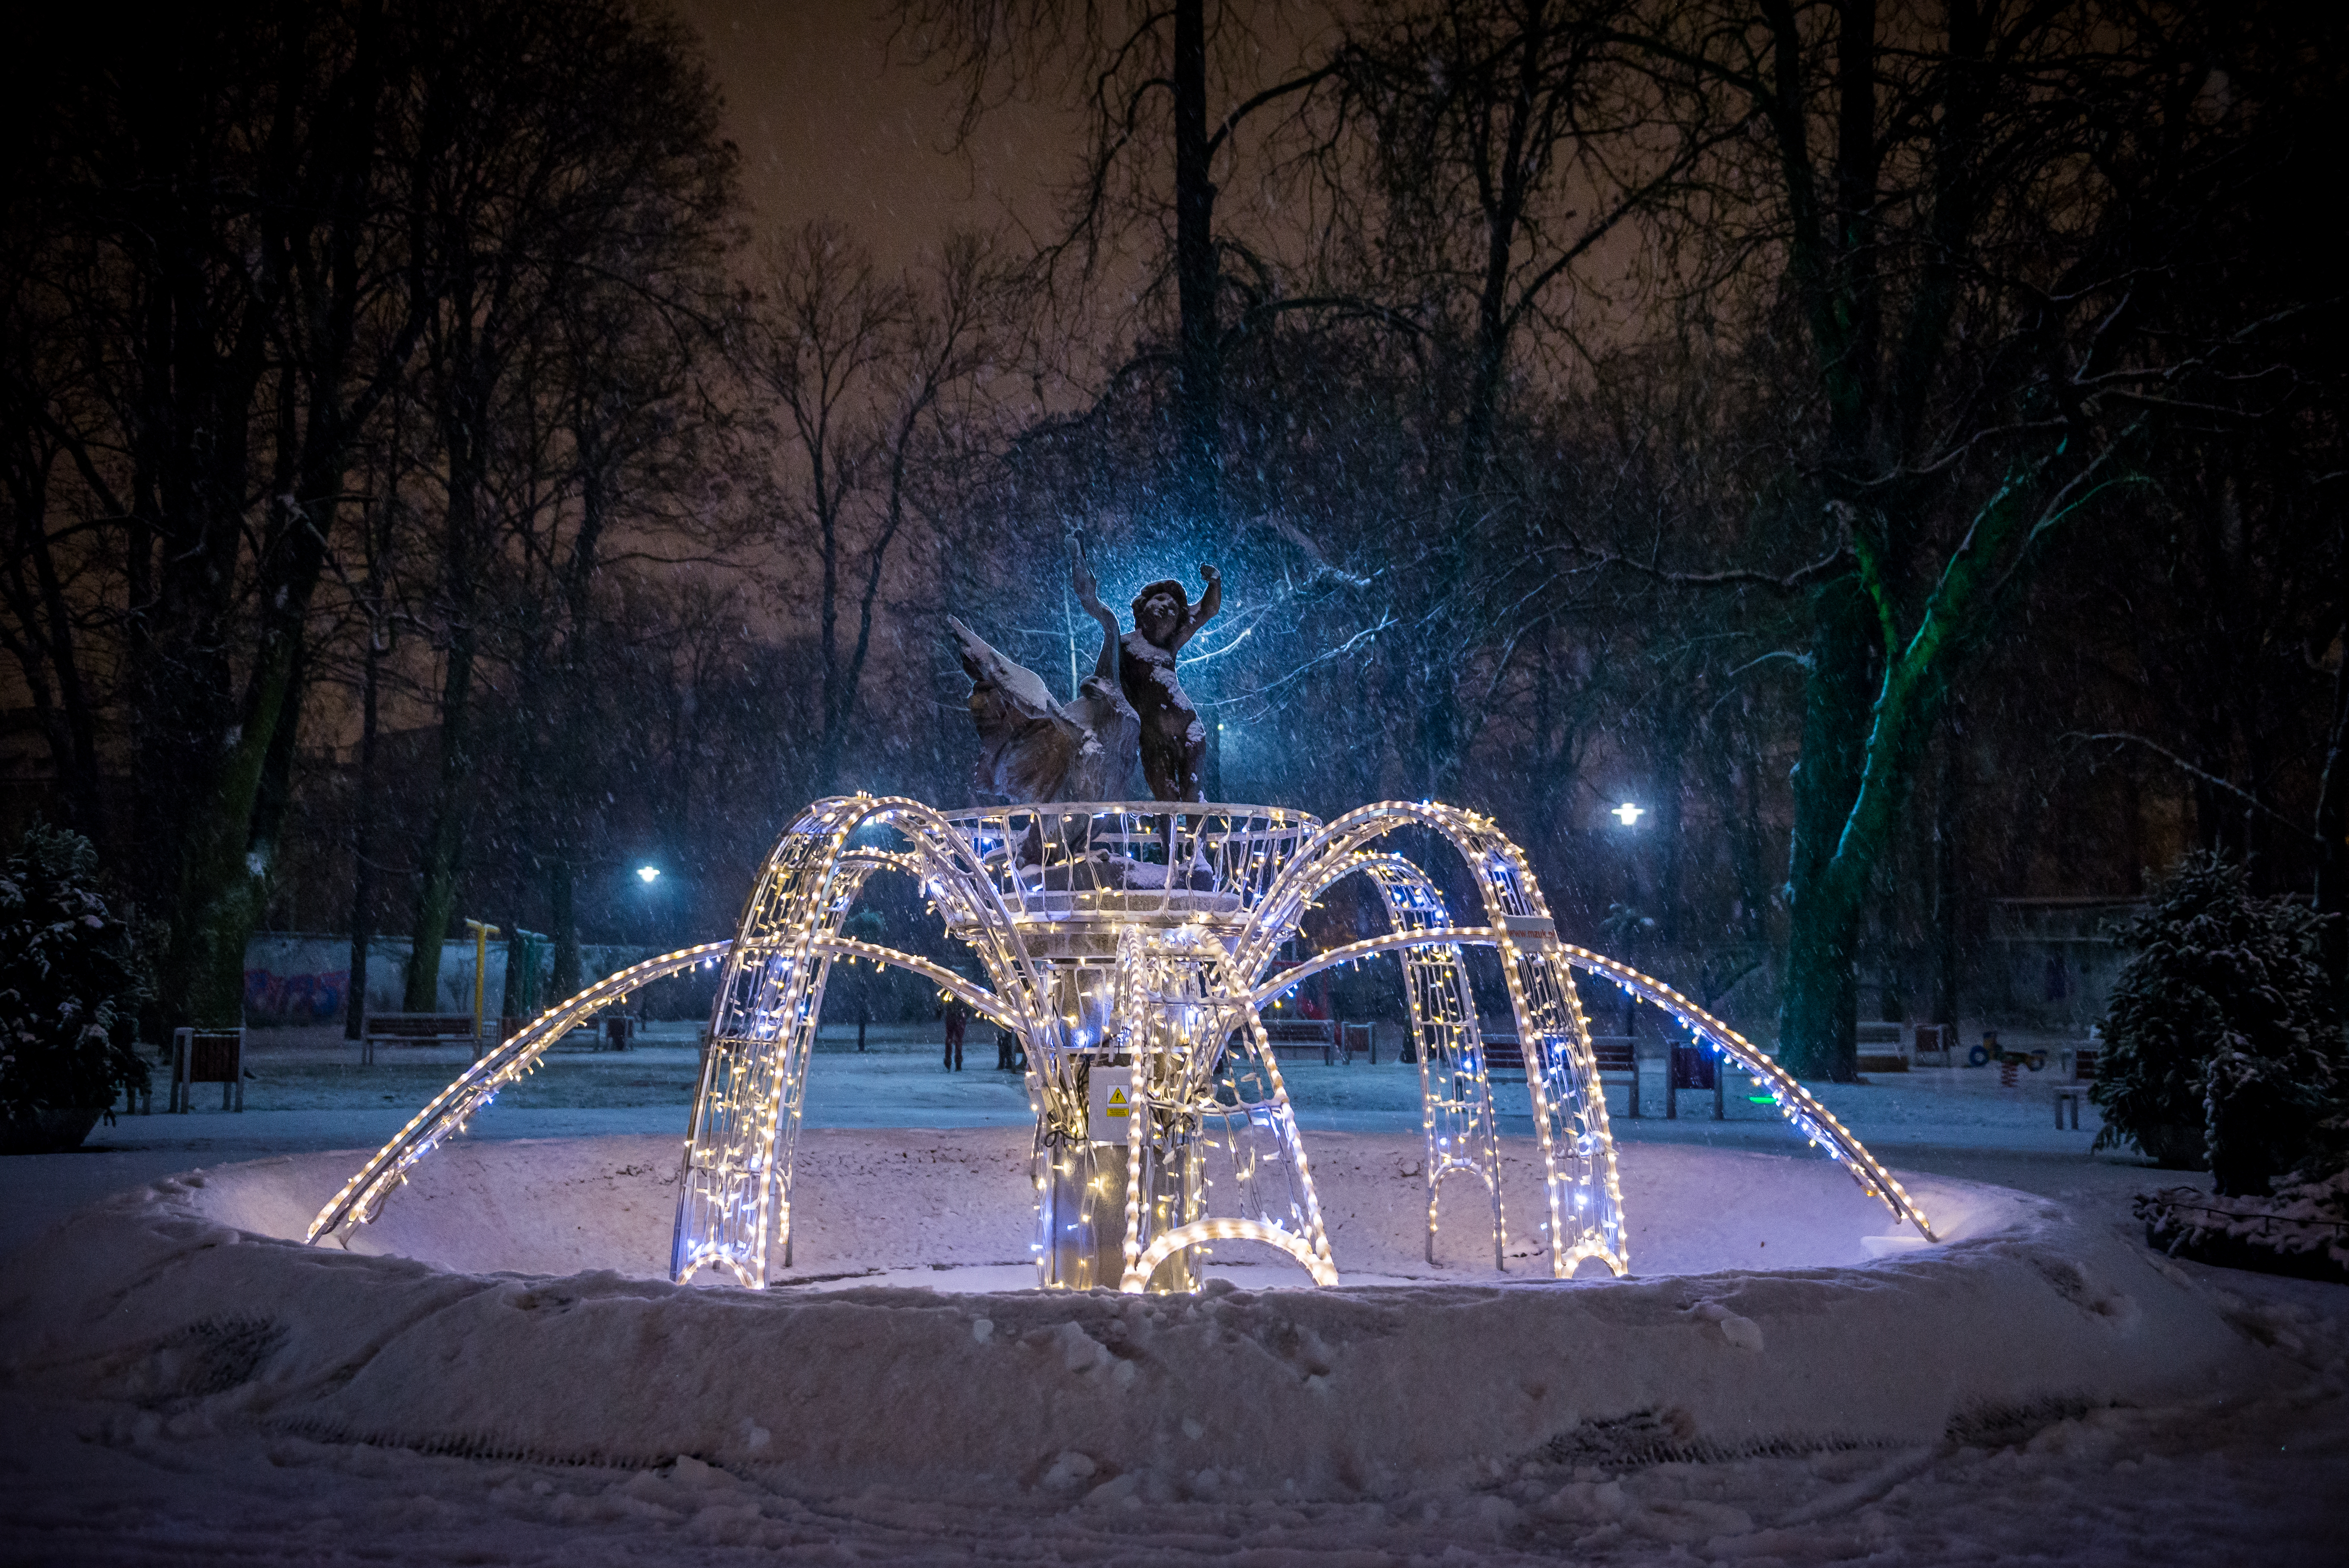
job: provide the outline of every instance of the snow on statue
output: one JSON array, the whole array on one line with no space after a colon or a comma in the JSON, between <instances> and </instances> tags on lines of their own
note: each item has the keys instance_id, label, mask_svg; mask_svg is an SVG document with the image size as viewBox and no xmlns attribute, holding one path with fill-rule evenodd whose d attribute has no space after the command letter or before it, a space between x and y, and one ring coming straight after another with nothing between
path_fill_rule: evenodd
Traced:
<instances>
[{"instance_id":1,"label":"snow on statue","mask_svg":"<svg viewBox=\"0 0 2349 1568\"><path fill-rule=\"evenodd\" d=\"M1175 662L1179 648L1220 609L1220 574L1214 566L1202 563L1200 571L1206 585L1195 611L1190 606L1181 583L1167 579L1146 585L1133 602L1136 628L1121 641L1120 676L1126 697L1140 717L1143 768L1154 799L1204 801L1200 775L1207 743L1204 724L1177 679ZM1085 594L1088 609L1100 620L1104 614L1092 595Z\"/></svg>"},{"instance_id":2,"label":"snow on statue","mask_svg":"<svg viewBox=\"0 0 2349 1568\"><path fill-rule=\"evenodd\" d=\"M947 617L973 685L969 705L983 748L974 780L980 790L1014 801L1113 800L1124 798L1137 754L1154 799L1204 800L1199 776L1206 751L1206 727L1175 675L1178 650L1220 607L1220 575L1213 566L1201 565L1206 587L1195 611L1181 583L1169 579L1147 585L1133 601L1135 629L1121 637L1115 614L1103 604L1080 543L1071 537L1071 589L1103 631L1095 666L1070 704L1057 702L1041 677L997 651L955 616Z\"/></svg>"},{"instance_id":3,"label":"snow on statue","mask_svg":"<svg viewBox=\"0 0 2349 1568\"><path fill-rule=\"evenodd\" d=\"M1019 802L1122 799L1136 759L1139 720L1117 680L1118 629L1114 616L1101 604L1080 544L1071 537L1071 587L1102 628L1102 644L1094 666L1070 704L1056 702L1042 677L1001 654L953 615L947 617L973 686L968 703L983 748L975 771L978 790Z\"/></svg>"}]
</instances>

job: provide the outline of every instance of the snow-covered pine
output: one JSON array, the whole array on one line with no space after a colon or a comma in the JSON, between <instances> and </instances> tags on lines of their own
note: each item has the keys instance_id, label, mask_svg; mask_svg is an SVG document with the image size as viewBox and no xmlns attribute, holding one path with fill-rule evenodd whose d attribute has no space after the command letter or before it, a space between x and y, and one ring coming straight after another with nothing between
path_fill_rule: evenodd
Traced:
<instances>
[{"instance_id":1,"label":"snow-covered pine","mask_svg":"<svg viewBox=\"0 0 2349 1568\"><path fill-rule=\"evenodd\" d=\"M150 991L137 930L110 909L97 886L97 854L87 838L36 821L0 869L0 1120L16 1121L43 1110L109 1106L124 1085L145 1086L148 1068L127 1045L134 1007Z\"/></svg>"},{"instance_id":2,"label":"snow-covered pine","mask_svg":"<svg viewBox=\"0 0 2349 1568\"><path fill-rule=\"evenodd\" d=\"M2188 856L2157 892L2152 905L2121 933L2131 954L2118 976L2104 1025L2106 1048L2091 1096L2106 1119L2097 1147L2133 1143L2166 1166L2210 1169L2220 1194L2266 1193L2274 1174L2300 1162L2338 1090L2341 1040L2318 952L2319 917L2296 900L2251 896L2242 868L2214 853Z\"/></svg>"}]
</instances>

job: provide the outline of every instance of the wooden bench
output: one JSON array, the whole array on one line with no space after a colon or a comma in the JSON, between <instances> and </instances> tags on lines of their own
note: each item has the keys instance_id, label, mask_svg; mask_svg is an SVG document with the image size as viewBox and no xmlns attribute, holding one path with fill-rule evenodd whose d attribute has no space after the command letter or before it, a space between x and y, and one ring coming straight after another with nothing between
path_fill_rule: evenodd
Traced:
<instances>
[{"instance_id":1,"label":"wooden bench","mask_svg":"<svg viewBox=\"0 0 2349 1568\"><path fill-rule=\"evenodd\" d=\"M476 1020L469 1014L382 1013L367 1015L361 1035L361 1065L373 1064L375 1044L379 1040L412 1045L448 1043L464 1043L478 1047Z\"/></svg>"},{"instance_id":2,"label":"wooden bench","mask_svg":"<svg viewBox=\"0 0 2349 1568\"><path fill-rule=\"evenodd\" d=\"M212 1030L182 1026L174 1030L172 1045L172 1078L166 1109L181 1114L191 1110L191 1087L199 1083L220 1083L222 1088L222 1110L243 1112L243 1029Z\"/></svg>"},{"instance_id":3,"label":"wooden bench","mask_svg":"<svg viewBox=\"0 0 2349 1568\"><path fill-rule=\"evenodd\" d=\"M1611 1075L1625 1081L1628 1091L1627 1117L1637 1119L1643 1116L1635 1041L1631 1036L1594 1036L1590 1041L1602 1083Z\"/></svg>"},{"instance_id":4,"label":"wooden bench","mask_svg":"<svg viewBox=\"0 0 2349 1568\"><path fill-rule=\"evenodd\" d=\"M1678 1119L1677 1096L1682 1089L1699 1090L1712 1095L1713 1120L1725 1120L1726 1061L1718 1060L1705 1045L1693 1042L1671 1044L1668 1054L1665 1116L1668 1120Z\"/></svg>"},{"instance_id":5,"label":"wooden bench","mask_svg":"<svg viewBox=\"0 0 2349 1568\"><path fill-rule=\"evenodd\" d=\"M1300 1052L1319 1055L1326 1065L1335 1065L1337 1049L1337 1029L1332 1021L1289 1017L1264 1019L1267 1040L1277 1060L1285 1052Z\"/></svg>"},{"instance_id":6,"label":"wooden bench","mask_svg":"<svg viewBox=\"0 0 2349 1568\"><path fill-rule=\"evenodd\" d=\"M2055 1088L2054 1108L2055 1127L2060 1130L2065 1129L2067 1113L2071 1130L2078 1130L2080 1104L2086 1093L2086 1086L2092 1086L2096 1078L2100 1051L2099 1047L2083 1047L2072 1051L2074 1080L2072 1084Z\"/></svg>"},{"instance_id":7,"label":"wooden bench","mask_svg":"<svg viewBox=\"0 0 2349 1568\"><path fill-rule=\"evenodd\" d=\"M629 1015L599 1015L565 1031L549 1045L595 1050L606 1049L624 1050L636 1042L642 1021ZM495 1040L500 1046L515 1037L536 1018L507 1015L498 1021ZM707 1030L703 1030L705 1047Z\"/></svg>"},{"instance_id":8,"label":"wooden bench","mask_svg":"<svg viewBox=\"0 0 2349 1568\"><path fill-rule=\"evenodd\" d=\"M1592 1036L1591 1044L1603 1087L1610 1076L1625 1080L1628 1090L1628 1117L1641 1118L1640 1083L1634 1038L1629 1036ZM1483 1039L1488 1082L1524 1083L1526 1076L1526 1062L1520 1037L1511 1034L1486 1034Z\"/></svg>"},{"instance_id":9,"label":"wooden bench","mask_svg":"<svg viewBox=\"0 0 2349 1568\"><path fill-rule=\"evenodd\" d=\"M1856 1068L1860 1073L1906 1073L1909 1068L1909 1058L1902 1051L1903 1026L1899 1023L1881 1022L1858 1023L1856 1031Z\"/></svg>"}]
</instances>

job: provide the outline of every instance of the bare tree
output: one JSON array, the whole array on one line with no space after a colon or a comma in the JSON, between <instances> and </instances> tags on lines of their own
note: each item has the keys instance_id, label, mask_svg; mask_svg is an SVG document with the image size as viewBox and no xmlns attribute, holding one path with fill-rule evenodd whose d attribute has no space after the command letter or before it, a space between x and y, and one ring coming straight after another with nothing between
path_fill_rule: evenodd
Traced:
<instances>
[{"instance_id":1,"label":"bare tree","mask_svg":"<svg viewBox=\"0 0 2349 1568\"><path fill-rule=\"evenodd\" d=\"M599 462L576 460L560 422L540 418L535 373L564 341L564 312L610 278L636 280L620 291L647 311L690 313L698 296L694 270L731 203L734 151L718 137L715 97L677 23L649 21L617 3L609 6L490 8L451 32L416 111L423 124L453 118L462 129L442 159L419 170L409 197L434 305L426 334L427 393L444 487L437 542L441 657L440 767L415 905L405 1005L416 1011L433 1007L442 940L452 919L464 857L477 758L475 689L489 606L483 597L495 560L572 479L595 479Z\"/></svg>"},{"instance_id":2,"label":"bare tree","mask_svg":"<svg viewBox=\"0 0 2349 1568\"><path fill-rule=\"evenodd\" d=\"M858 703L873 646L876 612L895 550L923 517L923 490L937 480L928 467L947 433L941 422L975 417L962 397L999 355L1009 302L1004 273L978 235L950 235L922 276L886 278L837 225L818 221L767 253L769 293L745 331L745 373L772 403L791 445L792 469L778 480L782 539L811 542L819 572L812 591L821 685L820 722L812 743L810 787L820 794L835 789L858 722Z\"/></svg>"},{"instance_id":3,"label":"bare tree","mask_svg":"<svg viewBox=\"0 0 2349 1568\"><path fill-rule=\"evenodd\" d=\"M1224 364L1232 331L1223 318L1225 236L1217 226L1218 168L1230 169L1244 129L1290 112L1337 73L1333 58L1309 55L1285 69L1267 71L1261 41L1239 6L1179 0L1162 5L1107 0L1025 0L1009 6L980 0L901 0L898 41L914 61L939 67L965 93L964 135L988 109L1014 96L1041 94L1082 108L1088 133L1081 174L1065 190L1065 228L1043 258L1049 271L1071 262L1084 279L1131 259L1123 244L1133 232L1165 236L1163 279L1171 272L1176 313L1174 447L1166 502L1173 516L1211 527L1223 517Z\"/></svg>"},{"instance_id":4,"label":"bare tree","mask_svg":"<svg viewBox=\"0 0 2349 1568\"><path fill-rule=\"evenodd\" d=\"M2277 396L2258 372L2271 356L2278 300L2218 321L2189 309L2251 232L2240 220L2248 178L2289 122L2217 98L2222 78L2288 93L2277 39L2211 14L2161 6L2013 7L1964 0L1895 13L1865 0L1660 8L1624 24L1638 47L1694 76L1748 135L1723 145L1674 238L1683 305L1702 317L1793 346L1806 396L1782 426L1791 486L1753 538L1779 562L1760 573L1806 606L1805 709L1787 892L1791 924L1779 1046L1798 1071L1848 1076L1862 909L1951 682L2009 605L2053 533L2144 476L2153 431L2221 404L2250 418Z\"/></svg>"}]
</instances>

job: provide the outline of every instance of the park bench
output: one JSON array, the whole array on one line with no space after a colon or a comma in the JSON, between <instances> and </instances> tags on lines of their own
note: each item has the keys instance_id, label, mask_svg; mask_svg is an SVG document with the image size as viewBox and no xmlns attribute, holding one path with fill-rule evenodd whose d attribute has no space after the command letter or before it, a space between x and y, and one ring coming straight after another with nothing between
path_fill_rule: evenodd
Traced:
<instances>
[{"instance_id":1,"label":"park bench","mask_svg":"<svg viewBox=\"0 0 2349 1568\"><path fill-rule=\"evenodd\" d=\"M172 1045L172 1076L167 1110L184 1114L191 1109L191 1088L198 1083L219 1083L222 1087L222 1109L242 1112L243 1070L242 1061L243 1029L211 1030L182 1026L174 1030Z\"/></svg>"},{"instance_id":2,"label":"park bench","mask_svg":"<svg viewBox=\"0 0 2349 1568\"><path fill-rule=\"evenodd\" d=\"M550 1043L550 1047L625 1050L636 1042L641 1020L628 1015L605 1013L575 1026ZM516 1037L535 1019L508 1015L499 1020L497 1039L500 1045ZM702 1044L706 1050L707 1028L702 1031Z\"/></svg>"},{"instance_id":3,"label":"park bench","mask_svg":"<svg viewBox=\"0 0 2349 1568\"><path fill-rule=\"evenodd\" d=\"M361 1065L373 1064L375 1045L379 1040L409 1045L463 1043L478 1047L476 1021L471 1014L381 1013L366 1016L361 1035Z\"/></svg>"},{"instance_id":4,"label":"park bench","mask_svg":"<svg viewBox=\"0 0 2349 1568\"><path fill-rule=\"evenodd\" d=\"M1267 1040L1277 1060L1283 1053L1295 1052L1318 1055L1326 1065L1335 1065L1338 1037L1336 1026L1330 1021L1291 1017L1264 1019Z\"/></svg>"},{"instance_id":5,"label":"park bench","mask_svg":"<svg viewBox=\"0 0 2349 1568\"><path fill-rule=\"evenodd\" d=\"M1704 1045L1696 1043L1676 1043L1670 1047L1667 1075L1666 1119L1677 1119L1677 1093L1683 1088L1708 1092L1713 1097L1713 1119L1725 1120L1726 1064L1717 1059Z\"/></svg>"},{"instance_id":6,"label":"park bench","mask_svg":"<svg viewBox=\"0 0 2349 1568\"><path fill-rule=\"evenodd\" d=\"M1591 1036L1590 1041L1603 1086L1610 1078L1625 1082L1628 1091L1628 1116L1636 1119L1641 1116L1639 1071L1633 1037L1629 1036ZM1526 1077L1526 1063L1521 1038L1514 1033L1491 1033L1483 1037L1488 1082L1524 1083Z\"/></svg>"},{"instance_id":7,"label":"park bench","mask_svg":"<svg viewBox=\"0 0 2349 1568\"><path fill-rule=\"evenodd\" d=\"M1526 1080L1526 1063L1520 1037L1513 1034L1486 1034L1482 1037L1487 1081L1522 1083Z\"/></svg>"},{"instance_id":8,"label":"park bench","mask_svg":"<svg viewBox=\"0 0 2349 1568\"><path fill-rule=\"evenodd\" d=\"M1856 1031L1857 1070L1862 1074L1906 1073L1909 1068L1909 1057L1901 1051L1903 1026L1893 1022L1868 1022L1857 1024Z\"/></svg>"},{"instance_id":9,"label":"park bench","mask_svg":"<svg viewBox=\"0 0 2349 1568\"><path fill-rule=\"evenodd\" d=\"M2080 1104L2088 1088L2096 1079L2100 1050L2095 1047L2082 1047L2071 1052L2074 1082L2055 1088L2054 1107L2055 1126L2059 1130L2065 1129L2067 1113L2071 1130L2078 1130Z\"/></svg>"}]
</instances>

